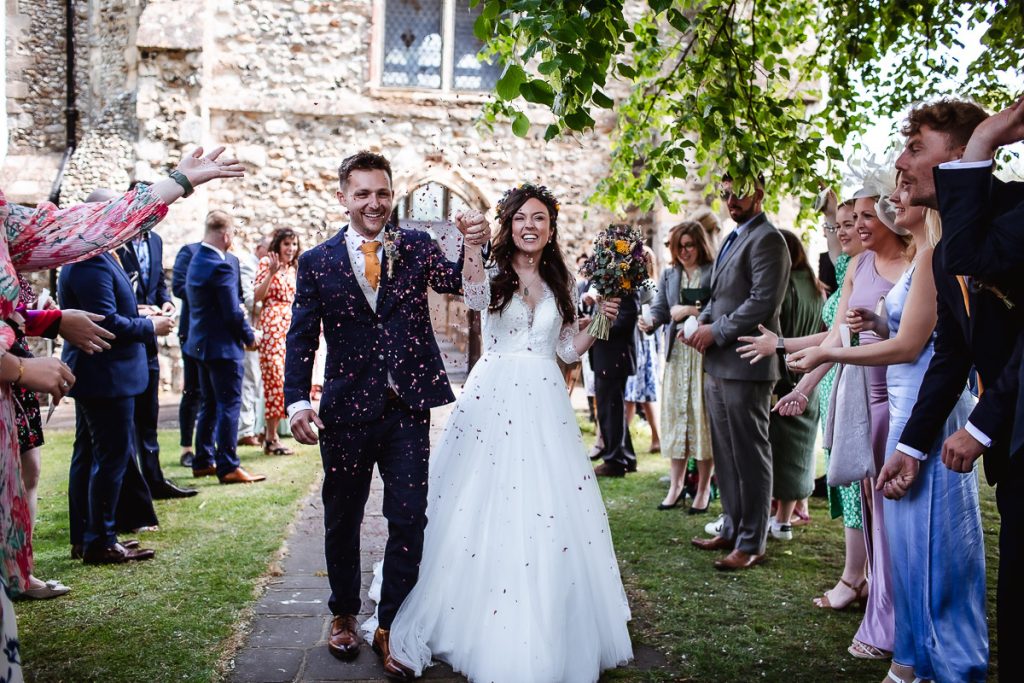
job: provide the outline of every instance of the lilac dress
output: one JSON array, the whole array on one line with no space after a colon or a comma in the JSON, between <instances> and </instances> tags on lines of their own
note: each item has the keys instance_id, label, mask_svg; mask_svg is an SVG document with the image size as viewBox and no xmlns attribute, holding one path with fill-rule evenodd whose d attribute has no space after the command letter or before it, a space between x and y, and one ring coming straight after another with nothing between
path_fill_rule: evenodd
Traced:
<instances>
[{"instance_id":1,"label":"lilac dress","mask_svg":"<svg viewBox=\"0 0 1024 683\"><path fill-rule=\"evenodd\" d=\"M892 651L894 640L894 613L889 572L889 553L886 538L882 494L874 490L873 478L867 487L861 485L865 540L867 551L870 586L866 611L855 638L859 641L883 650ZM868 367L872 447L876 471L881 469L885 461L889 419L889 410L885 366ZM869 250L860 255L856 267L848 309L863 308L873 311L894 285L879 274L875 267L875 253ZM876 333L868 331L859 334L859 344L863 346L881 341Z\"/></svg>"}]
</instances>

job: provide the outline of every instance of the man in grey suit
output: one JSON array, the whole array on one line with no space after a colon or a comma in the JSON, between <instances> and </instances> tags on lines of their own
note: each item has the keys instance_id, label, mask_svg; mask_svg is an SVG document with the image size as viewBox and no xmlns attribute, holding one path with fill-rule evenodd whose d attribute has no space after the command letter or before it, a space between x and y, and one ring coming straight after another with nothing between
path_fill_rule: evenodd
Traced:
<instances>
[{"instance_id":1,"label":"man in grey suit","mask_svg":"<svg viewBox=\"0 0 1024 683\"><path fill-rule=\"evenodd\" d=\"M725 238L714 264L710 299L698 318L699 326L685 342L704 354L705 404L709 419L716 472L725 516L720 534L710 539L693 538L692 544L702 549L730 551L727 556L714 562L717 569L726 570L749 568L764 561L772 487L772 458L768 435L771 392L780 375L777 361L752 365L737 354L738 336L757 333L758 323L779 332L779 314L791 266L785 240L762 212L764 178L759 177L752 193L740 196L733 192L732 178L723 177L722 198L738 227Z\"/></svg>"}]
</instances>

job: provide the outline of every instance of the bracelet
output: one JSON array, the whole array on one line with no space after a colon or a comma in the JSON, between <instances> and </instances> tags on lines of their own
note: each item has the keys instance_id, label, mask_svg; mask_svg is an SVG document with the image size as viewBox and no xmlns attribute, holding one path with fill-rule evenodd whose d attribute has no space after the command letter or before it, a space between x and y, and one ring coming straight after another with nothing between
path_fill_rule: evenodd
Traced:
<instances>
[{"instance_id":1,"label":"bracelet","mask_svg":"<svg viewBox=\"0 0 1024 683\"><path fill-rule=\"evenodd\" d=\"M822 229L826 232L831 233L836 233L838 230L838 224L834 225L825 220L822 225Z\"/></svg>"},{"instance_id":2,"label":"bracelet","mask_svg":"<svg viewBox=\"0 0 1024 683\"><path fill-rule=\"evenodd\" d=\"M194 192L194 188L190 180L181 172L176 169L169 172L169 177L182 187L184 192L183 197L188 197Z\"/></svg>"},{"instance_id":3,"label":"bracelet","mask_svg":"<svg viewBox=\"0 0 1024 683\"><path fill-rule=\"evenodd\" d=\"M795 387L794 387L793 391L803 398L805 402L805 404L809 404L809 400L808 396Z\"/></svg>"},{"instance_id":4,"label":"bracelet","mask_svg":"<svg viewBox=\"0 0 1024 683\"><path fill-rule=\"evenodd\" d=\"M18 360L19 363L18 376L12 383L15 384L19 384L23 378L24 370L24 362L20 357Z\"/></svg>"}]
</instances>

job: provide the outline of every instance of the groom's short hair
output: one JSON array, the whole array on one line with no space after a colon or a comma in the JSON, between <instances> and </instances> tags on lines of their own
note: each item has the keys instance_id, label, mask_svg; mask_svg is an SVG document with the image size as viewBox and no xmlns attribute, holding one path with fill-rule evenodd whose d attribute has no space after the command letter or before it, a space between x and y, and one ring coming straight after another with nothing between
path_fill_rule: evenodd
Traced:
<instances>
[{"instance_id":1,"label":"groom's short hair","mask_svg":"<svg viewBox=\"0 0 1024 683\"><path fill-rule=\"evenodd\" d=\"M392 181L392 173L390 164L386 158L378 154L363 150L352 155L343 160L339 167L339 185L343 191L351 172L359 170L365 171L374 170L382 170L387 174L390 184Z\"/></svg>"}]
</instances>

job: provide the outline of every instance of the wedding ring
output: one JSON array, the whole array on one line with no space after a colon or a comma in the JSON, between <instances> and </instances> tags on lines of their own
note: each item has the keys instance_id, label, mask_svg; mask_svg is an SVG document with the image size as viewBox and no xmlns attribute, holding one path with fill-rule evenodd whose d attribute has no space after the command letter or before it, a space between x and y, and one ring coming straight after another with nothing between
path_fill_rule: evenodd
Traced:
<instances>
[{"instance_id":1,"label":"wedding ring","mask_svg":"<svg viewBox=\"0 0 1024 683\"><path fill-rule=\"evenodd\" d=\"M67 381L63 381L62 384L62 388L66 390L70 387L69 383Z\"/></svg>"}]
</instances>

